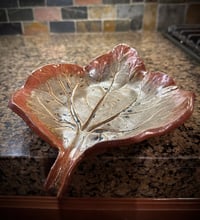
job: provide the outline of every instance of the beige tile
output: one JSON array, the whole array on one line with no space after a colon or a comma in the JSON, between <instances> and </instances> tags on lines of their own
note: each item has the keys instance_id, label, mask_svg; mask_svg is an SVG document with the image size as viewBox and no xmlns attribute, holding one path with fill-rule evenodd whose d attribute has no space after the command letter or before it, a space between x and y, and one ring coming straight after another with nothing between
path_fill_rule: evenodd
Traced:
<instances>
[{"instance_id":1,"label":"beige tile","mask_svg":"<svg viewBox=\"0 0 200 220\"><path fill-rule=\"evenodd\" d=\"M116 8L112 5L108 5L102 6L102 5L100 6L89 6L88 9L88 18L91 19L112 19L116 18Z\"/></svg>"},{"instance_id":2,"label":"beige tile","mask_svg":"<svg viewBox=\"0 0 200 220\"><path fill-rule=\"evenodd\" d=\"M88 5L97 4L101 4L102 2L102 0L74 0L74 4L77 5Z\"/></svg>"},{"instance_id":3,"label":"beige tile","mask_svg":"<svg viewBox=\"0 0 200 220\"><path fill-rule=\"evenodd\" d=\"M156 29L156 25L157 11L157 3L146 3L144 8L143 25L143 29L146 30L154 30Z\"/></svg>"}]
</instances>

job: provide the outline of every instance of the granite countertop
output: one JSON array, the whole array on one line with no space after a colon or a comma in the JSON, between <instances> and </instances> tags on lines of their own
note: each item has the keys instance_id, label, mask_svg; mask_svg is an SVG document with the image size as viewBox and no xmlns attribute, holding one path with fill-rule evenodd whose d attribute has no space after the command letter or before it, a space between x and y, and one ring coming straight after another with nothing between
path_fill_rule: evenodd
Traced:
<instances>
[{"instance_id":1,"label":"granite countertop","mask_svg":"<svg viewBox=\"0 0 200 220\"><path fill-rule=\"evenodd\" d=\"M173 77L179 87L183 89L192 91L196 94L194 111L192 117L181 126L168 134L158 137L151 138L140 143L124 147L119 146L97 155L92 156L82 161L73 175L67 196L76 197L166 197L200 197L200 72L200 65L170 42L159 33L145 32L130 32L128 33L114 33L72 34L29 36L0 36L0 98L1 102L0 109L0 194L7 195L54 195L54 192L45 192L43 186L44 181L52 164L57 156L57 150L51 147L31 131L24 121L7 107L10 96L17 89L23 85L27 77L33 70L46 64L64 62L85 65L93 58L106 52L119 43L125 43L137 49L144 61L148 70L154 71L158 70L164 72Z\"/></svg>"}]
</instances>

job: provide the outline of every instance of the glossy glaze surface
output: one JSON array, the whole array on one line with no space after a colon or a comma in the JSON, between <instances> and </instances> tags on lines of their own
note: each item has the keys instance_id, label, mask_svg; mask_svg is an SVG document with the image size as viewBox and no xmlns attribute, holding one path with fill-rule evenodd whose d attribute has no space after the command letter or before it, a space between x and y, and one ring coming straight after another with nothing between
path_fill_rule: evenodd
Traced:
<instances>
[{"instance_id":1,"label":"glossy glaze surface","mask_svg":"<svg viewBox=\"0 0 200 220\"><path fill-rule=\"evenodd\" d=\"M187 189L187 187L183 187L179 192L175 190L182 186L181 182L185 178L189 181L185 184L190 188L193 181L197 176L199 164L198 132L199 124L198 116L199 111L198 104L195 108L193 116L182 126L171 133L158 138L153 138L140 144L114 149L82 162L73 176L68 195L75 196L146 196L173 196L177 193L181 196L191 195ZM90 35L69 35L33 37L13 37L1 38L2 46L1 48L6 56L1 58L3 63L2 74L2 101L6 103L14 89L19 88L24 82L28 74L34 69L48 63L59 63L62 61L86 65L91 58L99 55L99 50L97 46L97 41L100 48L106 52L113 46L122 41L136 48L143 59L148 69L152 71L159 70L174 78L176 82L181 88L192 91L198 95L198 71L199 67L196 62L191 60L170 43L158 34L146 33L125 33L123 34L92 34L93 41L87 42L87 38L92 36ZM30 129L5 107L1 109L4 117L1 118L2 131L1 142L1 155L2 169L4 173L5 181L8 176L8 172L12 173L12 177L17 181L16 185L27 176L27 182L36 179L36 187L32 189L32 193L41 194L46 194L42 189L42 183L52 162L56 156L56 152L32 133ZM16 164L16 171L19 163L20 168L21 178L16 178L11 168L5 170L6 164L9 168L7 161ZM17 194L31 194L30 187L25 187ZM197 187L199 183L197 178L192 192L195 196L199 193ZM1 190L5 193L14 193L15 189L6 192L4 185ZM162 166L167 167L167 170L163 169L156 170ZM189 175L188 169L192 169L192 175ZM13 54L10 59L7 59L9 55ZM174 51L174 54L170 53L170 49ZM39 173L42 180L38 180ZM12 72L18 68L18 72ZM198 97L196 97L196 102L198 103ZM170 187L169 182L174 186ZM13 65L9 65L12 60ZM29 167L35 163L34 167ZM7 50L8 46L11 50ZM156 49L152 50L157 45Z\"/></svg>"}]
</instances>

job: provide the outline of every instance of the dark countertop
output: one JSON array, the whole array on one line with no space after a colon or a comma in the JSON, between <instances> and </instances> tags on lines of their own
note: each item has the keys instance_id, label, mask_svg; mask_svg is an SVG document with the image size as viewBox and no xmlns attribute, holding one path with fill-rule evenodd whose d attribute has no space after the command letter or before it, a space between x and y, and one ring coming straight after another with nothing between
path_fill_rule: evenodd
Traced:
<instances>
[{"instance_id":1,"label":"dark countertop","mask_svg":"<svg viewBox=\"0 0 200 220\"><path fill-rule=\"evenodd\" d=\"M137 49L148 70L164 72L173 77L179 87L185 90L189 90L195 92L195 107L192 117L181 126L168 134L158 137L151 138L140 143L124 147L119 146L99 155L89 157L80 164L73 176L67 196L78 197L180 197L200 197L200 72L200 65L166 39L160 33L142 32L131 32L127 33L117 33L105 34L101 33L89 34L72 34L29 36L0 36L0 98L1 102L0 109L0 194L35 195L44 195L55 194L44 191L43 184L51 165L56 157L57 151L34 134L21 118L14 113L7 107L10 96L17 89L23 85L27 77L33 70L46 64L64 62L85 65L93 58L106 52L119 43L125 43Z\"/></svg>"}]
</instances>

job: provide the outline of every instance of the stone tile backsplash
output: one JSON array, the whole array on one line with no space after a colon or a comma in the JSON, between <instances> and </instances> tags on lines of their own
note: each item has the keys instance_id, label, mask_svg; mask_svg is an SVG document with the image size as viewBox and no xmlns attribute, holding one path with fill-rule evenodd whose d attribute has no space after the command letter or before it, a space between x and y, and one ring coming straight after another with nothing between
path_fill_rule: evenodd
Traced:
<instances>
[{"instance_id":1,"label":"stone tile backsplash","mask_svg":"<svg viewBox=\"0 0 200 220\"><path fill-rule=\"evenodd\" d=\"M30 8L22 8L18 9L9 9L7 10L7 14L8 16L10 21L29 21L33 20L33 10Z\"/></svg>"},{"instance_id":2,"label":"stone tile backsplash","mask_svg":"<svg viewBox=\"0 0 200 220\"><path fill-rule=\"evenodd\" d=\"M184 0L104 0L2 0L0 3L0 35L9 34L28 34L54 33L77 32L115 32L135 30L155 30L162 31L172 24L183 24L187 23L192 24L200 24L200 1Z\"/></svg>"},{"instance_id":3,"label":"stone tile backsplash","mask_svg":"<svg viewBox=\"0 0 200 220\"><path fill-rule=\"evenodd\" d=\"M186 5L182 4L160 4L158 7L158 15L160 15L159 18L157 22L157 26L158 30L162 30L167 29L168 26L172 24L181 24L184 22L184 18L186 9Z\"/></svg>"}]
</instances>

